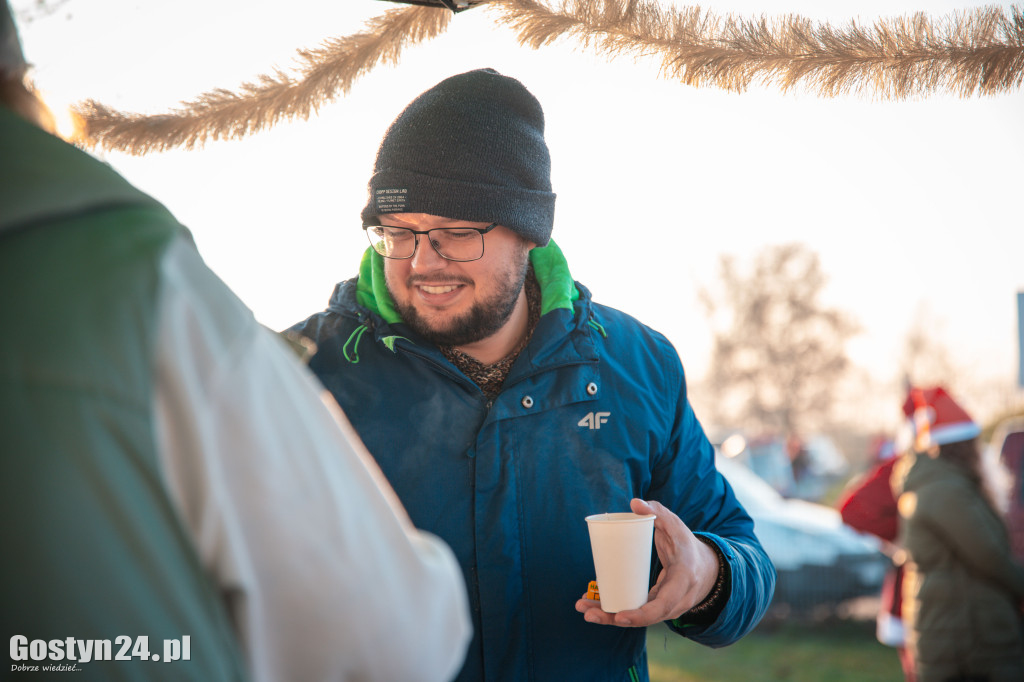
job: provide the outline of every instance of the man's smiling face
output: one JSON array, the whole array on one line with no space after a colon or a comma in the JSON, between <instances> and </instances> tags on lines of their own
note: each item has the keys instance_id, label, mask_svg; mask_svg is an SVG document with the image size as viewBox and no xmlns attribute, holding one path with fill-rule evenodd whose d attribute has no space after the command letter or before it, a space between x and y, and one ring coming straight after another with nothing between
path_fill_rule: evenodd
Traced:
<instances>
[{"instance_id":1,"label":"man's smiling face","mask_svg":"<svg viewBox=\"0 0 1024 682\"><path fill-rule=\"evenodd\" d=\"M497 332L508 320L520 297L527 270L529 250L534 246L503 226L499 226L484 235L484 255L478 260L463 262L450 261L440 256L429 243L425 235L417 236L419 243L412 259L384 259L384 270L388 290L403 321L419 334L439 345L459 346L479 341ZM485 228L490 224L450 219L426 214L383 214L378 218L382 225L415 229L420 231L437 228Z\"/></svg>"}]
</instances>

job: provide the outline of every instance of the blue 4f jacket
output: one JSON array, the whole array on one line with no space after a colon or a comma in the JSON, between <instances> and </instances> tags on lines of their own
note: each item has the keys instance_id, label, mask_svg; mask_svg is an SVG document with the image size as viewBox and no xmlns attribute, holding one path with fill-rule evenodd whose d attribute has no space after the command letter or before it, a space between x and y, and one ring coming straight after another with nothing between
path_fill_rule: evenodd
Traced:
<instances>
[{"instance_id":1,"label":"blue 4f jacket","mask_svg":"<svg viewBox=\"0 0 1024 682\"><path fill-rule=\"evenodd\" d=\"M394 487L417 527L433 532L449 543L461 562L473 611L474 638L459 680L647 680L645 629L593 625L573 609L594 573L585 515L626 510L632 497L659 501L674 511L693 531L713 538L728 561L731 577L729 600L713 624L697 626L669 623L681 635L713 647L729 645L749 631L761 619L774 591L775 571L755 536L752 522L715 466L713 450L687 400L684 372L677 354L666 338L621 312L592 302L588 290L572 280L561 252L553 243L530 253L542 293L542 315L529 344L515 362L501 392L492 402L433 345L403 325L384 286L382 258L368 249L357 277L337 285L328 308L292 328L318 344L310 366L333 394ZM431 614L409 614L429 628Z\"/></svg>"}]
</instances>

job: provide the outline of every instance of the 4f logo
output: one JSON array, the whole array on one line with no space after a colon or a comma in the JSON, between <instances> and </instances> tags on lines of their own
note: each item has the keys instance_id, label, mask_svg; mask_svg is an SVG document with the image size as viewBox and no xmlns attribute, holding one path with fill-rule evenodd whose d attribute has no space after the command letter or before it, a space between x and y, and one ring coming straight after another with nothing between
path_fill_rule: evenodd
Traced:
<instances>
[{"instance_id":1,"label":"4f logo","mask_svg":"<svg viewBox=\"0 0 1024 682\"><path fill-rule=\"evenodd\" d=\"M610 416L610 412L592 412L587 414L578 422L578 426L582 427L586 427L592 430L600 429L602 424L607 423Z\"/></svg>"}]
</instances>

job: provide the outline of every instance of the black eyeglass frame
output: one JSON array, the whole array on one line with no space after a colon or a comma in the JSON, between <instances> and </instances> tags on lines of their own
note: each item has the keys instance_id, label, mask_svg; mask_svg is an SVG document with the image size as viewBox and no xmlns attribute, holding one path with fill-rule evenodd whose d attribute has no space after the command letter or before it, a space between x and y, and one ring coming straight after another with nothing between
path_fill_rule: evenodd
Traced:
<instances>
[{"instance_id":1,"label":"black eyeglass frame","mask_svg":"<svg viewBox=\"0 0 1024 682\"><path fill-rule=\"evenodd\" d=\"M433 250L444 259L455 262L470 262L481 259L485 252L486 241L483 236L497 227L499 223L495 222L484 228L471 227L467 226L433 228L424 231L398 226L382 225L378 222L374 223L367 222L361 225L373 249L374 241L368 231L371 228L385 227L389 229L395 229L404 230L413 234L415 241L413 251L409 256L403 257L388 256L381 253L374 247L374 251L385 258L396 260L406 260L414 257L418 248L418 235L426 235ZM440 252L434 242L429 236L432 231L446 231L448 230L469 230L478 232L481 236L481 254L475 258L469 259L457 259L449 257Z\"/></svg>"}]
</instances>

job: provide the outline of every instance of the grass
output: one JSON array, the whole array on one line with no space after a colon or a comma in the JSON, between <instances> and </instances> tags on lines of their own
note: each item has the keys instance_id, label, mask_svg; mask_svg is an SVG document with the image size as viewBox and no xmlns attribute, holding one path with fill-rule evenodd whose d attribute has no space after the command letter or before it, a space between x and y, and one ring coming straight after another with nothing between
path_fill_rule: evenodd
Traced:
<instances>
[{"instance_id":1,"label":"grass","mask_svg":"<svg viewBox=\"0 0 1024 682\"><path fill-rule=\"evenodd\" d=\"M651 682L843 682L903 682L903 677L896 651L877 642L874 619L834 619L798 621L764 622L739 642L721 649L710 649L680 637L664 626L650 627L648 633L648 653Z\"/></svg>"}]
</instances>

